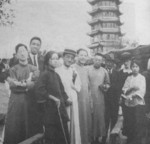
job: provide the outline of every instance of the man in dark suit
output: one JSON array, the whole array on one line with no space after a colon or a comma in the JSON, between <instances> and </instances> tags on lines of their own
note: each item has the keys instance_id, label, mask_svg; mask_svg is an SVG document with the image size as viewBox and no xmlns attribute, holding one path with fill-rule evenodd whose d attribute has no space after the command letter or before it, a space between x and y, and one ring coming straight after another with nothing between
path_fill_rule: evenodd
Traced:
<instances>
[{"instance_id":1,"label":"man in dark suit","mask_svg":"<svg viewBox=\"0 0 150 144\"><path fill-rule=\"evenodd\" d=\"M105 117L106 131L106 135L103 139L103 143L106 143L107 136L109 135L109 129L110 127L110 132L111 132L117 122L118 118L119 102L119 94L118 85L119 85L118 81L119 67L120 63L119 60L113 58L108 55L105 55L106 69L108 72L110 79L110 87L106 93L105 94Z\"/></svg>"},{"instance_id":2,"label":"man in dark suit","mask_svg":"<svg viewBox=\"0 0 150 144\"><path fill-rule=\"evenodd\" d=\"M27 133L28 137L29 137L33 136L39 133L43 133L42 116L43 105L42 104L38 104L36 99L35 90L33 89L29 92L29 96L27 97L28 103L28 113L29 117L28 122L29 126L28 135ZM39 69L39 72L43 71L44 67L43 65L44 61L44 56L40 51L42 42L40 38L38 37L33 37L32 39L31 37L29 48L30 46L30 49L28 63L35 66Z\"/></svg>"},{"instance_id":3,"label":"man in dark suit","mask_svg":"<svg viewBox=\"0 0 150 144\"><path fill-rule=\"evenodd\" d=\"M44 67L43 65L44 59L44 54L43 56L41 50L40 52L42 42L40 38L38 37L33 37L32 39L31 37L30 43L30 47L29 45L30 49L29 56L29 62L28 60L29 64L35 65L40 71L43 71Z\"/></svg>"}]
</instances>

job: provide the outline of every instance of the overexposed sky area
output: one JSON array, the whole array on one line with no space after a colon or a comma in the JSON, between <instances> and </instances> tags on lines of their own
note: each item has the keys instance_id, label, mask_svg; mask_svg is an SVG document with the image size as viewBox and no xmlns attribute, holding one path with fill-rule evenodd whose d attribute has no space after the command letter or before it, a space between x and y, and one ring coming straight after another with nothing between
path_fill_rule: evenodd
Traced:
<instances>
[{"instance_id":1,"label":"overexposed sky area","mask_svg":"<svg viewBox=\"0 0 150 144\"><path fill-rule=\"evenodd\" d=\"M0 57L11 57L14 50L15 45L21 42L29 45L30 38L34 36L38 36L42 38L43 43L42 48L47 50L56 49L57 51L61 51L65 48L71 48L76 49L81 48L86 48L86 46L90 44L90 37L86 34L90 31L90 27L86 22L91 19L87 12L91 10L91 7L87 1L88 0L14 0L13 6L15 10L15 14L16 16L15 21L15 25L12 27L0 27L0 51L1 49ZM120 11L124 14L121 16L121 20L124 24L121 29L127 39L138 40L140 44L150 44L150 0L122 0L122 4L120 6Z\"/></svg>"}]
</instances>

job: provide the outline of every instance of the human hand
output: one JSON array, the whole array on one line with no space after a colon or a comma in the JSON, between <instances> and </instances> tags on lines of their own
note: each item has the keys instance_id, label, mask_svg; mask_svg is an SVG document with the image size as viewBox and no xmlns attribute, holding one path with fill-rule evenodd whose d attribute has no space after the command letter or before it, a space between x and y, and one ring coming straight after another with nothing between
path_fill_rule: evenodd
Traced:
<instances>
[{"instance_id":1,"label":"human hand","mask_svg":"<svg viewBox=\"0 0 150 144\"><path fill-rule=\"evenodd\" d=\"M33 88L34 84L35 83L29 80L28 81L27 79L26 84L27 89L29 89Z\"/></svg>"},{"instance_id":2,"label":"human hand","mask_svg":"<svg viewBox=\"0 0 150 144\"><path fill-rule=\"evenodd\" d=\"M56 99L54 100L58 109L60 106L60 100L56 98Z\"/></svg>"},{"instance_id":3,"label":"human hand","mask_svg":"<svg viewBox=\"0 0 150 144\"><path fill-rule=\"evenodd\" d=\"M69 99L67 99L67 103L68 105L72 105L72 101Z\"/></svg>"},{"instance_id":4,"label":"human hand","mask_svg":"<svg viewBox=\"0 0 150 144\"><path fill-rule=\"evenodd\" d=\"M146 114L146 116L149 120L150 119L150 112Z\"/></svg>"}]
</instances>

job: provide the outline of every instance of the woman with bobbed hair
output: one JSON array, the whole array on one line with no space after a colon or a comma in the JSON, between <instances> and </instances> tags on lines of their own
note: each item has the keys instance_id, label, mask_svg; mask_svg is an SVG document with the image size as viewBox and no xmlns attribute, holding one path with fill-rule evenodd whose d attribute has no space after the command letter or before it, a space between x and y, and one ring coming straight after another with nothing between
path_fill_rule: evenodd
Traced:
<instances>
[{"instance_id":1,"label":"woman with bobbed hair","mask_svg":"<svg viewBox=\"0 0 150 144\"><path fill-rule=\"evenodd\" d=\"M123 92L122 97L124 97L125 101L125 105L126 105L128 110L127 111L126 118L128 126L127 139L128 137L127 142L130 144L130 143L135 144L140 144L142 143L142 139L145 134L145 126L146 122L145 111L145 102L144 98L146 90L146 83L145 78L144 76L140 74L140 68L141 64L139 60L134 59L131 61L131 65L132 75L127 77L127 78L123 87Z\"/></svg>"},{"instance_id":2,"label":"woman with bobbed hair","mask_svg":"<svg viewBox=\"0 0 150 144\"><path fill-rule=\"evenodd\" d=\"M39 103L43 103L43 124L45 128L45 138L46 144L69 144L69 135L67 123L69 119L65 108L65 104L67 101L68 97L65 92L61 81L59 76L55 71L56 66L57 68L58 54L52 50L45 55L44 66L46 71L42 72L36 85L36 90L37 102Z\"/></svg>"}]
</instances>

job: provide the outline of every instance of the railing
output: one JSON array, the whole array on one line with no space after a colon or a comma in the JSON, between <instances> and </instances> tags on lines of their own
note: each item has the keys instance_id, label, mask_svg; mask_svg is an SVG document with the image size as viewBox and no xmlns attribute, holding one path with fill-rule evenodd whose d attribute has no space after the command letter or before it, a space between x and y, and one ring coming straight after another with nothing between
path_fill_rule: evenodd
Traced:
<instances>
[{"instance_id":1,"label":"railing","mask_svg":"<svg viewBox=\"0 0 150 144\"><path fill-rule=\"evenodd\" d=\"M34 136L18 144L44 144L44 134L38 134Z\"/></svg>"}]
</instances>

